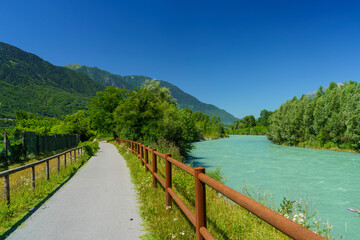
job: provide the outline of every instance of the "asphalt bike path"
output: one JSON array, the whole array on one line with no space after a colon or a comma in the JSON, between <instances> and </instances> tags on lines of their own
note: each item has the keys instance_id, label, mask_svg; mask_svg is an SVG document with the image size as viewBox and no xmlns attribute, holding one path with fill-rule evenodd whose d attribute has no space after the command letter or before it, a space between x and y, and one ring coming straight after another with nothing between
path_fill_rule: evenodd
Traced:
<instances>
[{"instance_id":1,"label":"asphalt bike path","mask_svg":"<svg viewBox=\"0 0 360 240\"><path fill-rule=\"evenodd\" d=\"M140 224L141 220L137 210L137 201L130 178L129 171L123 158L112 144L104 142L100 142L100 149L97 154L90 159L69 181L33 214L17 229L6 239L56 240L59 239L73 240L86 239L115 239L128 240L138 239L142 233Z\"/></svg>"}]
</instances>

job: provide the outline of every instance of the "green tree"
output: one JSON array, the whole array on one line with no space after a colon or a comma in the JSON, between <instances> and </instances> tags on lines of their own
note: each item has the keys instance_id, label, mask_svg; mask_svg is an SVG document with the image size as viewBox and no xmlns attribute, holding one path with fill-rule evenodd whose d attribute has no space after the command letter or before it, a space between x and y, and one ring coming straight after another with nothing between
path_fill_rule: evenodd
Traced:
<instances>
[{"instance_id":1,"label":"green tree","mask_svg":"<svg viewBox=\"0 0 360 240\"><path fill-rule=\"evenodd\" d=\"M113 86L109 86L103 91L97 92L96 97L92 98L89 107L88 111L91 123L91 128L92 128L100 133L110 133L115 134L115 129L114 112L117 107L120 103L127 95L127 90L123 89L118 89Z\"/></svg>"}]
</instances>

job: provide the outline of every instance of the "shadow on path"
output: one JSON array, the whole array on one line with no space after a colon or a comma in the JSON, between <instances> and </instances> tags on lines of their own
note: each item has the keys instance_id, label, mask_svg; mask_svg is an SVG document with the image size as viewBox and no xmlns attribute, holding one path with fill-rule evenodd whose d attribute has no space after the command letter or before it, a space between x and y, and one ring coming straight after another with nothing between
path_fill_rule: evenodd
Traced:
<instances>
[{"instance_id":1,"label":"shadow on path","mask_svg":"<svg viewBox=\"0 0 360 240\"><path fill-rule=\"evenodd\" d=\"M0 236L0 240L4 240L5 239L12 233L34 213L49 199L63 186L75 175L78 171L87 161L79 165L78 169L73 173L63 182L56 188L47 196L32 209L23 217L15 224L8 230L2 235Z\"/></svg>"}]
</instances>

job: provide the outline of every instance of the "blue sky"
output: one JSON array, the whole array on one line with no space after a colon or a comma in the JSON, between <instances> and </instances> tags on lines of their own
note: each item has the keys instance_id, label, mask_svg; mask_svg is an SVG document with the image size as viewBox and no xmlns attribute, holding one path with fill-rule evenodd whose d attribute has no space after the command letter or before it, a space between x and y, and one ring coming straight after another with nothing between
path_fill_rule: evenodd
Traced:
<instances>
[{"instance_id":1,"label":"blue sky","mask_svg":"<svg viewBox=\"0 0 360 240\"><path fill-rule=\"evenodd\" d=\"M143 75L170 82L204 102L214 104L240 118L251 114L258 116L262 109L274 110L287 100L293 97L316 90L320 85L328 86L330 82L360 81L360 1L289 1L148 1L78 1L74 0L50 1L25 1L3 0L0 9L0 41L5 42L37 55L53 64L61 66L71 63L93 66L121 75Z\"/></svg>"}]
</instances>

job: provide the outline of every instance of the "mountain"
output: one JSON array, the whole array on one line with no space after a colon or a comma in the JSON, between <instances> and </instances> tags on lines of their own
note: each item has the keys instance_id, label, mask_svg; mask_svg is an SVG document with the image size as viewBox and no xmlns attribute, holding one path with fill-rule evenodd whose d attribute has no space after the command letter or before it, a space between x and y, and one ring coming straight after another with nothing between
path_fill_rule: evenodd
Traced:
<instances>
[{"instance_id":1,"label":"mountain","mask_svg":"<svg viewBox=\"0 0 360 240\"><path fill-rule=\"evenodd\" d=\"M76 64L69 64L64 66L75 71L83 73L90 77L90 78L106 87L107 86L113 85L118 88L125 88L131 90L135 87L140 88L143 83L147 80L152 80L152 78L144 76L139 75L125 76L116 75L96 67L90 67L82 65ZM222 122L226 124L231 124L237 119L232 115L224 110L220 109L213 105L204 103L200 101L191 95L186 93L176 86L168 82L160 80L160 85L169 89L172 95L177 101L180 108L188 108L194 111L199 111L204 113L210 116L219 116Z\"/></svg>"},{"instance_id":2,"label":"mountain","mask_svg":"<svg viewBox=\"0 0 360 240\"><path fill-rule=\"evenodd\" d=\"M95 82L90 78L84 74L73 71L67 68L55 66L37 56L5 43L0 42L0 118L8 117L14 118L16 110L22 110L50 117L60 117L64 115L71 114L80 109L86 109L90 101L91 97L95 96L97 91L103 90L104 86Z\"/></svg>"}]
</instances>

